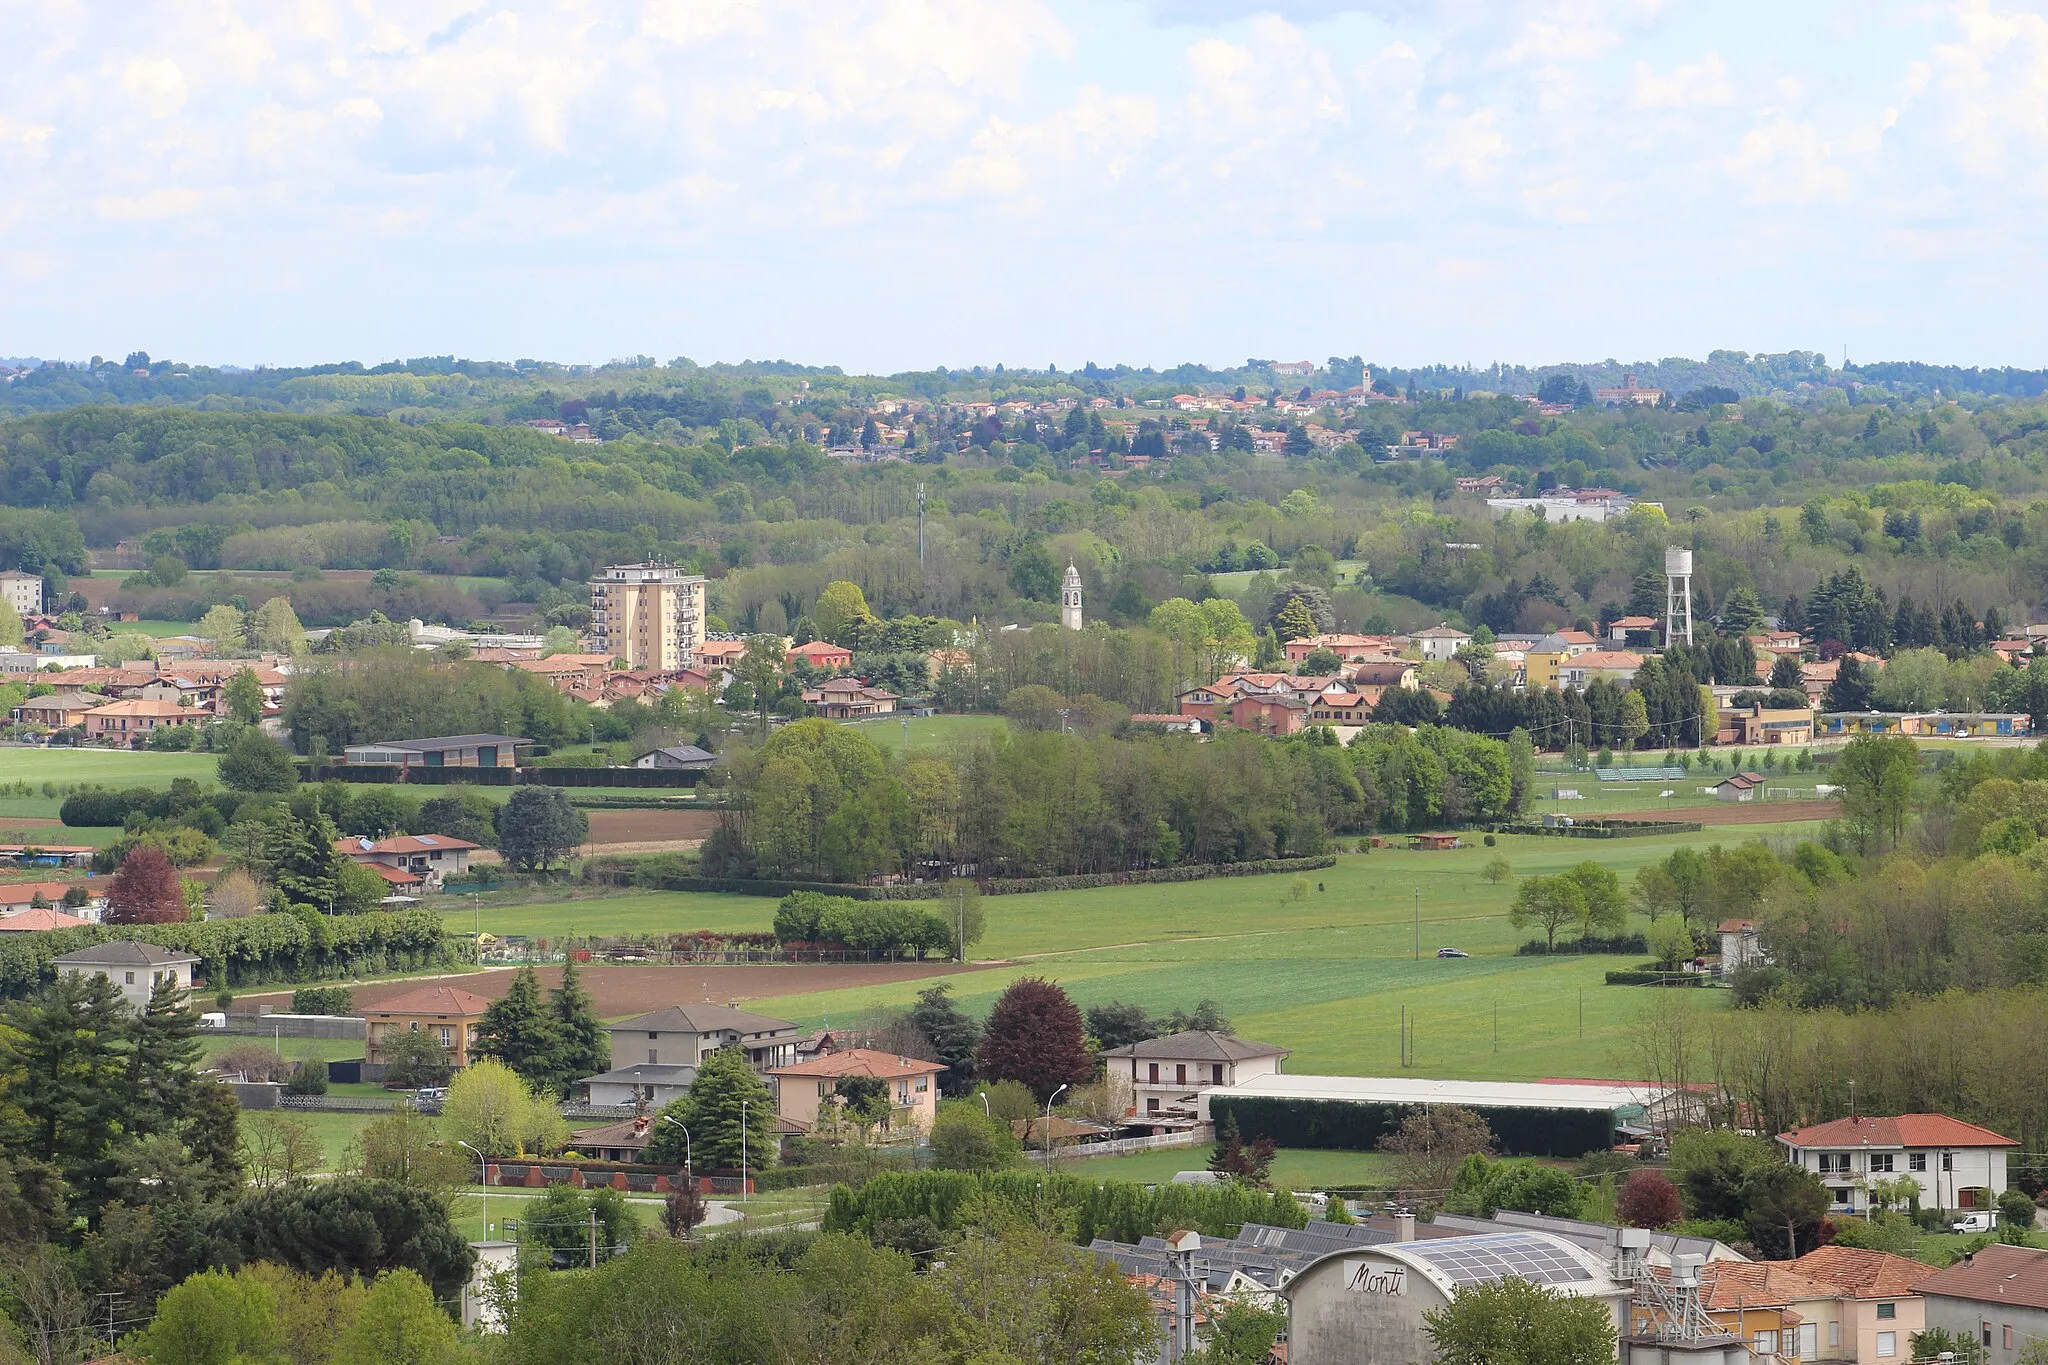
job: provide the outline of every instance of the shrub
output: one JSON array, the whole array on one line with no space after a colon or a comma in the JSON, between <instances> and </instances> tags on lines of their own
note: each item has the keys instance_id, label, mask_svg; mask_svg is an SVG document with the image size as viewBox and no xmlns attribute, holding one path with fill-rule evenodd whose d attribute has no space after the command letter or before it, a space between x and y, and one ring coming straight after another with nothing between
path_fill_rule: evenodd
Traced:
<instances>
[{"instance_id":1,"label":"shrub","mask_svg":"<svg viewBox=\"0 0 2048 1365\"><path fill-rule=\"evenodd\" d=\"M2009 1226L2021 1229L2032 1228L2036 1220L2036 1207L2032 1198L2018 1190L2009 1189L1998 1197L1997 1206L2002 1220Z\"/></svg>"},{"instance_id":2,"label":"shrub","mask_svg":"<svg viewBox=\"0 0 2048 1365\"><path fill-rule=\"evenodd\" d=\"M339 986L301 988L294 991L292 998L292 1012L298 1014L330 1016L350 1016L354 1013L352 993L348 988Z\"/></svg>"},{"instance_id":3,"label":"shrub","mask_svg":"<svg viewBox=\"0 0 2048 1365\"><path fill-rule=\"evenodd\" d=\"M315 1060L304 1060L297 1064L285 1086L285 1093L295 1095L323 1095L327 1093L328 1079L326 1063Z\"/></svg>"}]
</instances>

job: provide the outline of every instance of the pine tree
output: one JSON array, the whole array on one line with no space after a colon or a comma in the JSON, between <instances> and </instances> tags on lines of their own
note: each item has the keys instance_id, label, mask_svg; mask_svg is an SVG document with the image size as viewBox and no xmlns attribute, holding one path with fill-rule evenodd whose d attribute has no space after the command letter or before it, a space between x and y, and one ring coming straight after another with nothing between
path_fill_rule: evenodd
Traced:
<instances>
[{"instance_id":1,"label":"pine tree","mask_svg":"<svg viewBox=\"0 0 2048 1365\"><path fill-rule=\"evenodd\" d=\"M1275 619L1274 631L1280 640L1285 641L1310 637L1318 633L1316 622L1307 603L1299 596L1290 599Z\"/></svg>"},{"instance_id":2,"label":"pine tree","mask_svg":"<svg viewBox=\"0 0 2048 1365\"><path fill-rule=\"evenodd\" d=\"M690 1147L697 1171L736 1170L741 1167L743 1133L747 1167L755 1170L773 1163L777 1142L773 1130L777 1110L771 1092L738 1046L726 1046L704 1058L687 1097L670 1108L680 1109L679 1119L689 1130L690 1142L686 1144L673 1123L657 1122L662 1132L648 1154L672 1152L668 1159L678 1165L686 1146Z\"/></svg>"},{"instance_id":3,"label":"pine tree","mask_svg":"<svg viewBox=\"0 0 2048 1365\"><path fill-rule=\"evenodd\" d=\"M111 1152L125 1124L130 1027L128 1013L117 988L104 976L67 973L34 996L9 1005L0 1034L0 1074L11 1075L10 1100L19 1113L15 1151L60 1168L78 1211L94 1215L107 1196L107 1182L116 1171Z\"/></svg>"},{"instance_id":4,"label":"pine tree","mask_svg":"<svg viewBox=\"0 0 2048 1365\"><path fill-rule=\"evenodd\" d=\"M201 1048L198 1038L199 1021L189 1006L187 994L168 976L156 982L144 1011L134 1021L125 1090L129 1108L128 1129L137 1135L171 1131L189 1109L197 1078L197 1063Z\"/></svg>"},{"instance_id":5,"label":"pine tree","mask_svg":"<svg viewBox=\"0 0 2048 1365\"><path fill-rule=\"evenodd\" d=\"M556 1054L552 1068L554 1088L565 1095L577 1080L608 1070L611 1063L609 1035L598 1018L592 997L579 981L575 962L565 961L560 984L550 996L549 1012L556 1036Z\"/></svg>"},{"instance_id":6,"label":"pine tree","mask_svg":"<svg viewBox=\"0 0 2048 1365\"><path fill-rule=\"evenodd\" d=\"M555 1019L545 1005L538 980L531 965L518 969L505 996L489 1005L479 1027L478 1053L501 1061L531 1085L553 1087L561 1044Z\"/></svg>"},{"instance_id":7,"label":"pine tree","mask_svg":"<svg viewBox=\"0 0 2048 1365\"><path fill-rule=\"evenodd\" d=\"M336 846L339 834L325 813L318 813L310 820L294 819L280 831L274 882L291 903L308 905L324 913L333 913L340 897L341 866L346 859Z\"/></svg>"}]
</instances>

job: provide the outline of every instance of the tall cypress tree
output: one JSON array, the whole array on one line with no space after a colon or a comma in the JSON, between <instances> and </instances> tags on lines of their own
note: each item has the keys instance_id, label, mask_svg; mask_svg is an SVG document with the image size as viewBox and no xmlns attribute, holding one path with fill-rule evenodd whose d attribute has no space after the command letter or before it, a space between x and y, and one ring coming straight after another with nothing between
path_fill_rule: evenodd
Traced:
<instances>
[{"instance_id":1,"label":"tall cypress tree","mask_svg":"<svg viewBox=\"0 0 2048 1365\"><path fill-rule=\"evenodd\" d=\"M599 1020L592 998L579 981L575 962L565 961L560 984L550 996L549 1011L556 1032L557 1052L553 1068L553 1087L565 1095L576 1080L610 1069L611 1053L609 1035Z\"/></svg>"},{"instance_id":2,"label":"tall cypress tree","mask_svg":"<svg viewBox=\"0 0 2048 1365\"><path fill-rule=\"evenodd\" d=\"M197 1037L199 1023L182 989L169 977L156 983L145 1010L135 1019L125 1092L129 1107L126 1127L136 1136L171 1131L188 1113L196 1084L197 1062L202 1047Z\"/></svg>"}]
</instances>

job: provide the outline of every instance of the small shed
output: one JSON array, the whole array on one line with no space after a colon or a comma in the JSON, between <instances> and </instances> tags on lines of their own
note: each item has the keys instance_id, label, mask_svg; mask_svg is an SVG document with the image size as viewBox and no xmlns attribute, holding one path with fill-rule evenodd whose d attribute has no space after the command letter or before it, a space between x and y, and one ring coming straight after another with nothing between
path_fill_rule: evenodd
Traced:
<instances>
[{"instance_id":1,"label":"small shed","mask_svg":"<svg viewBox=\"0 0 2048 1365\"><path fill-rule=\"evenodd\" d=\"M1418 850L1448 850L1463 847L1462 842L1457 835L1446 833L1422 833L1414 836L1411 842L1411 848Z\"/></svg>"},{"instance_id":2,"label":"small shed","mask_svg":"<svg viewBox=\"0 0 2048 1365\"><path fill-rule=\"evenodd\" d=\"M1765 779L1761 774L1753 772L1742 772L1733 774L1715 786L1714 791L1716 799L1723 802L1749 802L1757 799L1757 795L1763 788Z\"/></svg>"}]
</instances>

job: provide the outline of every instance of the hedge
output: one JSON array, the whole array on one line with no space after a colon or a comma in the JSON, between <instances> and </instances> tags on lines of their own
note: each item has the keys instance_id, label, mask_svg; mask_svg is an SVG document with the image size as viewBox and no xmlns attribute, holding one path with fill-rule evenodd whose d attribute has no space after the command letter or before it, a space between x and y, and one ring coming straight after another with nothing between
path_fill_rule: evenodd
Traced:
<instances>
[{"instance_id":1,"label":"hedge","mask_svg":"<svg viewBox=\"0 0 2048 1365\"><path fill-rule=\"evenodd\" d=\"M65 953L111 940L133 940L191 952L201 959L195 972L212 987L296 983L398 972L473 962L473 946L444 935L441 917L433 911L405 910L334 916L289 913L259 915L238 919L151 925L85 925L37 933L0 935L0 998L17 998L31 993L56 976L51 960Z\"/></svg>"},{"instance_id":2,"label":"hedge","mask_svg":"<svg viewBox=\"0 0 2048 1365\"><path fill-rule=\"evenodd\" d=\"M1645 935L1638 933L1612 937L1586 936L1550 947L1545 940L1529 940L1516 949L1517 955L1535 956L1585 954L1641 954L1650 951Z\"/></svg>"},{"instance_id":3,"label":"hedge","mask_svg":"<svg viewBox=\"0 0 2048 1365\"><path fill-rule=\"evenodd\" d=\"M1493 832L1522 835L1609 839L1650 836L1661 834L1699 832L1704 829L1703 823L1686 821L1635 821L1578 822L1570 826L1518 825L1497 825L1490 827Z\"/></svg>"},{"instance_id":4,"label":"hedge","mask_svg":"<svg viewBox=\"0 0 2048 1365\"><path fill-rule=\"evenodd\" d=\"M926 1217L943 1231L955 1229L972 1216L984 1196L1026 1211L1045 1198L1073 1217L1072 1238L1083 1247L1098 1237L1132 1244L1171 1228L1189 1228L1217 1238L1235 1237L1247 1222L1298 1228L1306 1226L1306 1210L1285 1192L1264 1192L1236 1181L1218 1185L1159 1184L1153 1187L1123 1180L1096 1181L1069 1174L1035 1171L1012 1171L982 1174L928 1170L880 1174L856 1191L845 1185L835 1187L822 1223L823 1231L872 1233L882 1222Z\"/></svg>"},{"instance_id":5,"label":"hedge","mask_svg":"<svg viewBox=\"0 0 2048 1365\"><path fill-rule=\"evenodd\" d=\"M1270 1138L1280 1147L1368 1151L1377 1149L1381 1139L1396 1131L1412 1106L1387 1103L1217 1095L1210 1098L1212 1118L1219 1126L1227 1116L1234 1116L1245 1139ZM1611 1112L1470 1105L1466 1106L1488 1123L1502 1155L1521 1156L1577 1157L1592 1151L1607 1150L1613 1143L1614 1121Z\"/></svg>"},{"instance_id":6,"label":"hedge","mask_svg":"<svg viewBox=\"0 0 2048 1365\"><path fill-rule=\"evenodd\" d=\"M1624 970L1610 971L1605 974L1605 984L1623 986L1657 986L1702 987L1707 979L1703 974L1656 969L1646 970Z\"/></svg>"},{"instance_id":7,"label":"hedge","mask_svg":"<svg viewBox=\"0 0 2048 1365\"><path fill-rule=\"evenodd\" d=\"M907 900L938 899L945 895L945 883L933 882L885 885L839 884L794 880L714 878L691 875L697 864L689 855L670 854L639 857L613 855L590 858L583 866L582 879L593 883L670 891L713 891L781 898L795 892L810 892L862 900ZM1118 873L992 880L979 885L982 893L992 895L1083 889L1130 884L1189 882L1214 877L1263 875L1328 869L1336 864L1334 856L1326 856L1220 864L1201 864Z\"/></svg>"}]
</instances>

